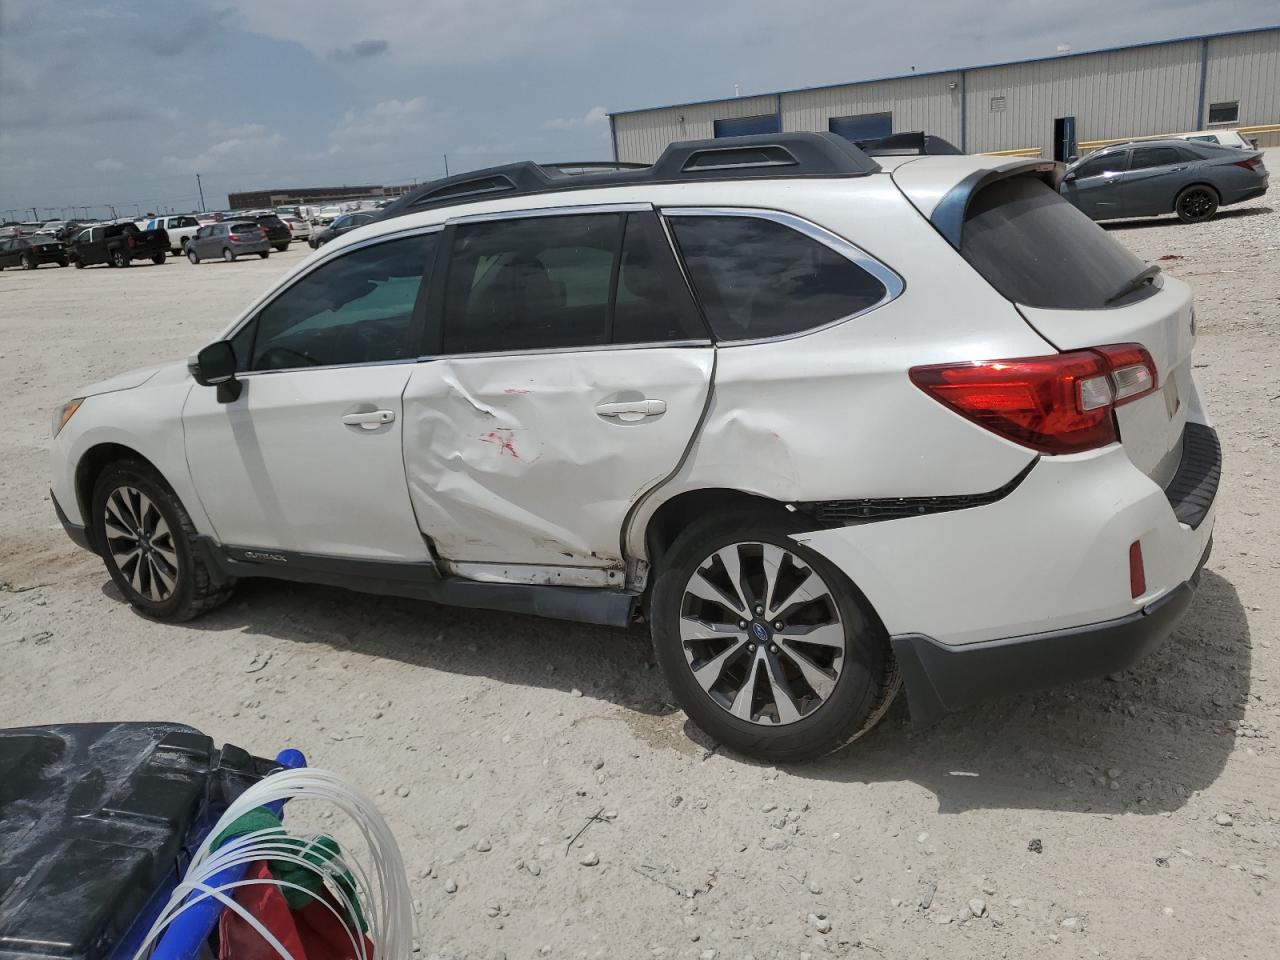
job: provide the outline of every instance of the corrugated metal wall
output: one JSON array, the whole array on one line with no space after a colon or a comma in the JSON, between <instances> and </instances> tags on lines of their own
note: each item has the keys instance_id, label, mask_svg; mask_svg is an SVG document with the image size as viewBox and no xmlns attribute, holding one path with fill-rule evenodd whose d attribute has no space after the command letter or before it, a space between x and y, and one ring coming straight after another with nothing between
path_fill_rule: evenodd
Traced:
<instances>
[{"instance_id":1,"label":"corrugated metal wall","mask_svg":"<svg viewBox=\"0 0 1280 960\"><path fill-rule=\"evenodd\" d=\"M967 140L969 151L980 152L1027 147L1040 148L1045 156L1052 156L1054 118L1075 115L1077 139L1083 141L1193 130L1199 84L1200 42L1180 43L968 71L966 82L968 95ZM1004 110L992 108L994 97L1005 97Z\"/></svg>"},{"instance_id":2,"label":"corrugated metal wall","mask_svg":"<svg viewBox=\"0 0 1280 960\"><path fill-rule=\"evenodd\" d=\"M1196 128L1204 40L1194 39L1112 51L1065 56L1038 61L789 92L614 115L617 155L619 160L652 162L671 141L713 137L713 120L781 112L782 130L827 130L830 117L891 111L894 131L925 129L973 152L1035 148L1052 157L1055 117L1075 116L1078 142L1186 132ZM1241 126L1280 123L1280 28L1208 39L1205 77L1204 124L1210 102L1239 100Z\"/></svg>"},{"instance_id":3,"label":"corrugated metal wall","mask_svg":"<svg viewBox=\"0 0 1280 960\"><path fill-rule=\"evenodd\" d=\"M960 137L960 76L959 72L793 92L782 95L782 129L827 131L829 118L892 111L894 130L926 130L958 144Z\"/></svg>"},{"instance_id":4,"label":"corrugated metal wall","mask_svg":"<svg viewBox=\"0 0 1280 960\"><path fill-rule=\"evenodd\" d=\"M1280 30L1267 32L1209 39L1204 108L1206 121L1210 103L1234 100L1239 100L1239 126L1280 123Z\"/></svg>"}]
</instances>

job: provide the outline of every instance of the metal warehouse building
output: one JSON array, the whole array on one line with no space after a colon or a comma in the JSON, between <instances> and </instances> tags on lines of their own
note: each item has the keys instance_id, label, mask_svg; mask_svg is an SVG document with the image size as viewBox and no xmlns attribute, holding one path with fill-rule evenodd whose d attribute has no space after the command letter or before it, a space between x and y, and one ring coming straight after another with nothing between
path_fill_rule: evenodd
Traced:
<instances>
[{"instance_id":1,"label":"metal warehouse building","mask_svg":"<svg viewBox=\"0 0 1280 960\"><path fill-rule=\"evenodd\" d=\"M832 131L858 140L919 129L945 138L969 153L1012 153L1065 159L1067 155L1119 140L1213 128L1241 128L1263 146L1280 144L1280 26L1027 60L610 114L615 160L653 162L669 142L781 131Z\"/></svg>"}]
</instances>

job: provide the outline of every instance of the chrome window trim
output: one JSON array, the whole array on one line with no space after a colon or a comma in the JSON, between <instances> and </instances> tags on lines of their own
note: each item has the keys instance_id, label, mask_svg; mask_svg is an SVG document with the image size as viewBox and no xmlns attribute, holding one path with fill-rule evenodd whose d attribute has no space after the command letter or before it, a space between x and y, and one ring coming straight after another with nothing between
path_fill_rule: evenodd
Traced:
<instances>
[{"instance_id":1,"label":"chrome window trim","mask_svg":"<svg viewBox=\"0 0 1280 960\"><path fill-rule=\"evenodd\" d=\"M677 341L660 341L628 344L622 343L614 343L541 348L528 350L515 350L457 353L445 353L421 356L414 362L428 362L436 360L531 356L577 353L672 348L712 347L710 339L686 339Z\"/></svg>"},{"instance_id":2,"label":"chrome window trim","mask_svg":"<svg viewBox=\"0 0 1280 960\"><path fill-rule=\"evenodd\" d=\"M443 232L445 224L434 224L429 226L411 227L365 239L326 254L321 253L320 258L300 272L289 277L280 285L270 290L253 303L236 324L221 336L220 340L230 340L235 336L264 309L301 281L323 266L349 253L380 243L409 238L413 236ZM288 371L256 371L259 373ZM317 369L310 367L293 369ZM236 377L250 375L246 373Z\"/></svg>"},{"instance_id":3,"label":"chrome window trim","mask_svg":"<svg viewBox=\"0 0 1280 960\"><path fill-rule=\"evenodd\" d=\"M886 292L881 299L857 312L837 318L822 324L791 333L759 338L726 340L715 340L717 347L733 347L789 340L819 332L868 314L898 298L905 289L905 282L898 273L852 242L819 225L794 214L768 208L734 207L659 207L658 211L664 222L670 217L693 216L717 217L730 216L768 220L787 227L820 243L857 265L883 284ZM679 257L682 269L686 270L683 257ZM692 277L687 277L692 289Z\"/></svg>"},{"instance_id":4,"label":"chrome window trim","mask_svg":"<svg viewBox=\"0 0 1280 960\"><path fill-rule=\"evenodd\" d=\"M648 202L615 202L611 203L574 205L560 205L552 207L538 207L463 215L445 220L446 225L466 225L472 223L551 216L564 216L653 211L654 205Z\"/></svg>"}]
</instances>

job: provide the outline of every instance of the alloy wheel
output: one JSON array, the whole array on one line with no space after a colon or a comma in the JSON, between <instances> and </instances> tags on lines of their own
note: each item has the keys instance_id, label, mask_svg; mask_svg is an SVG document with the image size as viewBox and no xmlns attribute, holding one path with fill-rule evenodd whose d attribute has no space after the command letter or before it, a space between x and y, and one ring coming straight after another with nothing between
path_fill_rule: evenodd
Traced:
<instances>
[{"instance_id":1,"label":"alloy wheel","mask_svg":"<svg viewBox=\"0 0 1280 960\"><path fill-rule=\"evenodd\" d=\"M1180 201L1181 210L1190 218L1198 218L1204 216L1212 209L1213 201L1206 191L1196 190L1184 194Z\"/></svg>"},{"instance_id":2,"label":"alloy wheel","mask_svg":"<svg viewBox=\"0 0 1280 960\"><path fill-rule=\"evenodd\" d=\"M135 591L143 598L155 602L163 602L172 596L178 585L179 571L177 550L170 527L158 508L145 493L132 486L119 486L107 498L104 510L104 523L107 545L114 564Z\"/></svg>"},{"instance_id":3,"label":"alloy wheel","mask_svg":"<svg viewBox=\"0 0 1280 960\"><path fill-rule=\"evenodd\" d=\"M706 558L695 570L685 588L679 626L685 660L702 690L722 709L737 719L760 725L781 726L809 717L823 706L834 691L845 662L846 634L837 603L827 582L797 554L770 543L744 542L727 545Z\"/></svg>"}]
</instances>

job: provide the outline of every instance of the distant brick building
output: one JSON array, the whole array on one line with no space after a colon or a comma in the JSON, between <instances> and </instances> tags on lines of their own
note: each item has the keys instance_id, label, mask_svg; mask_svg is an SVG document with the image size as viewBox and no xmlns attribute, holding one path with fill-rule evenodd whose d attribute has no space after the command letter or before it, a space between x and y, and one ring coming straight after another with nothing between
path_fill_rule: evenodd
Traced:
<instances>
[{"instance_id":1,"label":"distant brick building","mask_svg":"<svg viewBox=\"0 0 1280 960\"><path fill-rule=\"evenodd\" d=\"M345 185L336 187L316 187L278 188L230 193L228 197L228 209L263 208L285 205L334 203L341 201L399 196L413 189L413 185L388 186L376 185L363 185L353 186Z\"/></svg>"}]
</instances>

